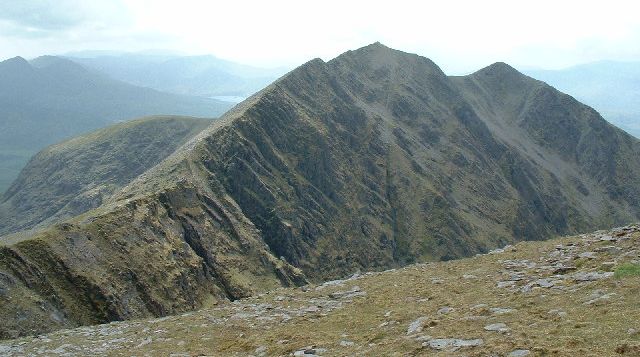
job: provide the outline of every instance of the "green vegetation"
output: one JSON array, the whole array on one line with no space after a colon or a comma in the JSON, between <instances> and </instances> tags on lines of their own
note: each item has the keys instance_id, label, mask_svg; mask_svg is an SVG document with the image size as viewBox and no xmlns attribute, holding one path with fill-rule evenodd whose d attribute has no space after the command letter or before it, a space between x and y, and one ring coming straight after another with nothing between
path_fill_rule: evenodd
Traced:
<instances>
[{"instance_id":1,"label":"green vegetation","mask_svg":"<svg viewBox=\"0 0 640 357\"><path fill-rule=\"evenodd\" d=\"M177 148L210 124L211 120L186 117L168 116L158 116L134 120L114 125L50 146L35 155L5 194L0 204L0 235L32 228L39 225L51 224L83 213L102 204L110 194L128 183L134 178L161 161Z\"/></svg>"},{"instance_id":2,"label":"green vegetation","mask_svg":"<svg viewBox=\"0 0 640 357\"><path fill-rule=\"evenodd\" d=\"M615 269L615 275L613 275L617 278L622 278L630 276L640 276L640 264L627 263L622 265Z\"/></svg>"},{"instance_id":3,"label":"green vegetation","mask_svg":"<svg viewBox=\"0 0 640 357\"><path fill-rule=\"evenodd\" d=\"M47 146L75 136L125 120L137 117L161 114L188 115L203 117L215 117L220 115L231 107L230 103L205 98L184 96L160 92L147 88L139 87L115 80L65 59L57 57L48 56L36 59L31 63L19 57L0 62L0 194L4 193L33 154Z\"/></svg>"}]
</instances>

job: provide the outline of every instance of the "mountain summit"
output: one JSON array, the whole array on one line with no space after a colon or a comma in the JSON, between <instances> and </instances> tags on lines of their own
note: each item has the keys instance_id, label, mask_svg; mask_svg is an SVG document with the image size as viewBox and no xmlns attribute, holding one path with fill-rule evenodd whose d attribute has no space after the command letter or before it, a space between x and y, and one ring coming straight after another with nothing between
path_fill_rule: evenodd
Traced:
<instances>
[{"instance_id":1,"label":"mountain summit","mask_svg":"<svg viewBox=\"0 0 640 357\"><path fill-rule=\"evenodd\" d=\"M342 54L331 61L311 60L240 104L156 166L142 174L96 209L37 234L16 239L0 249L0 271L5 277L0 286L17 305L0 303L0 314L7 322L0 333L30 333L62 327L152 315L159 316L206 306L222 299L237 299L278 286L297 285L345 275L358 270L384 269L420 261L445 260L471 255L519 240L541 239L636 221L640 215L640 142L604 121L595 111L547 85L523 75L504 64L497 64L465 77L447 77L431 60L375 44Z\"/></svg>"}]
</instances>

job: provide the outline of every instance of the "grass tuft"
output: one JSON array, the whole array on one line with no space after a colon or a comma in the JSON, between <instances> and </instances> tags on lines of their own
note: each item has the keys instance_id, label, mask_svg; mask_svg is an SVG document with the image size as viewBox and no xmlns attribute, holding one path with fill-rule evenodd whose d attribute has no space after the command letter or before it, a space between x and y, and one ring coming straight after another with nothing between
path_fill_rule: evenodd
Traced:
<instances>
[{"instance_id":1,"label":"grass tuft","mask_svg":"<svg viewBox=\"0 0 640 357\"><path fill-rule=\"evenodd\" d=\"M622 265L615 270L614 276L617 278L621 278L629 276L640 276L640 264L636 264L628 263Z\"/></svg>"}]
</instances>

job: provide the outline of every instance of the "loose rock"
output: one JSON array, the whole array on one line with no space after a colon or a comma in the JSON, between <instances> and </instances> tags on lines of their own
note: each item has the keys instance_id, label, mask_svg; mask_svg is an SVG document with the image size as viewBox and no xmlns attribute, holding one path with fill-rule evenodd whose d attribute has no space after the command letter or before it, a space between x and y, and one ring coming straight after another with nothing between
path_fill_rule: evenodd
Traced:
<instances>
[{"instance_id":1,"label":"loose rock","mask_svg":"<svg viewBox=\"0 0 640 357\"><path fill-rule=\"evenodd\" d=\"M407 335L411 335L416 334L422 331L428 319L427 317L421 317L416 320L412 322L409 326L407 330Z\"/></svg>"},{"instance_id":2,"label":"loose rock","mask_svg":"<svg viewBox=\"0 0 640 357\"><path fill-rule=\"evenodd\" d=\"M503 333L510 331L510 329L506 324L502 323L495 323L486 326L483 328L487 331L491 331Z\"/></svg>"},{"instance_id":3,"label":"loose rock","mask_svg":"<svg viewBox=\"0 0 640 357\"><path fill-rule=\"evenodd\" d=\"M423 343L422 346L427 347L438 350L442 350L455 351L461 348L468 347L475 347L479 346L483 344L483 339L473 339L469 340L450 338L448 339L433 339Z\"/></svg>"}]
</instances>

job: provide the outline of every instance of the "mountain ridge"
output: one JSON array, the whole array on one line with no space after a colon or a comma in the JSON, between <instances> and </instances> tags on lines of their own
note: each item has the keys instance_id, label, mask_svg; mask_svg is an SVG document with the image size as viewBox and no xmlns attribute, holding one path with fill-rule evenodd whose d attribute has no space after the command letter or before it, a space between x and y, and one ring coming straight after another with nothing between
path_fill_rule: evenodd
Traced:
<instances>
[{"instance_id":1,"label":"mountain ridge","mask_svg":"<svg viewBox=\"0 0 640 357\"><path fill-rule=\"evenodd\" d=\"M105 198L135 177L167 156L185 141L211 124L211 120L187 117L165 116L157 116L127 121L58 143L43 149L29 161L16 180L0 198L0 235L52 224L85 212L100 205Z\"/></svg>"},{"instance_id":2,"label":"mountain ridge","mask_svg":"<svg viewBox=\"0 0 640 357\"><path fill-rule=\"evenodd\" d=\"M59 298L44 298L45 311L67 317L54 322L35 309L42 295L24 299L23 314L37 314L42 320L21 331L49 329L105 320L164 315L201 307L213 300L242 298L279 285L290 286L342 276L357 270L381 270L417 262L454 259L479 253L519 240L542 239L637 221L640 166L637 141L606 123L596 112L546 85L522 75L508 81L495 80L490 74L508 75L514 71L499 64L475 76L447 77L432 61L375 44L342 55L330 61L312 60L291 72L230 111L159 164L132 181L101 207L33 236L2 248L0 270L24 277L14 280L13 294L26 297L33 293L23 271L39 272L50 286L35 291L57 291ZM64 291L81 281L83 301L66 296ZM66 277L56 279L44 264L60 265ZM92 263L92 273L85 270L86 262L97 256L113 256Z\"/></svg>"},{"instance_id":3,"label":"mountain ridge","mask_svg":"<svg viewBox=\"0 0 640 357\"><path fill-rule=\"evenodd\" d=\"M131 53L122 53L116 55L79 57L71 55L69 59L105 73L117 79L133 84L173 93L208 97L217 96L239 96L246 97L268 84L283 73L283 69L264 69L241 64L225 60L209 55L191 56L169 55L150 55Z\"/></svg>"},{"instance_id":4,"label":"mountain ridge","mask_svg":"<svg viewBox=\"0 0 640 357\"><path fill-rule=\"evenodd\" d=\"M557 70L528 70L524 72L529 75L542 80L592 106L608 120L636 137L640 137L640 125L638 121L640 117L640 110L636 104L640 95L640 88L637 83L640 78L639 62L599 61Z\"/></svg>"}]
</instances>

